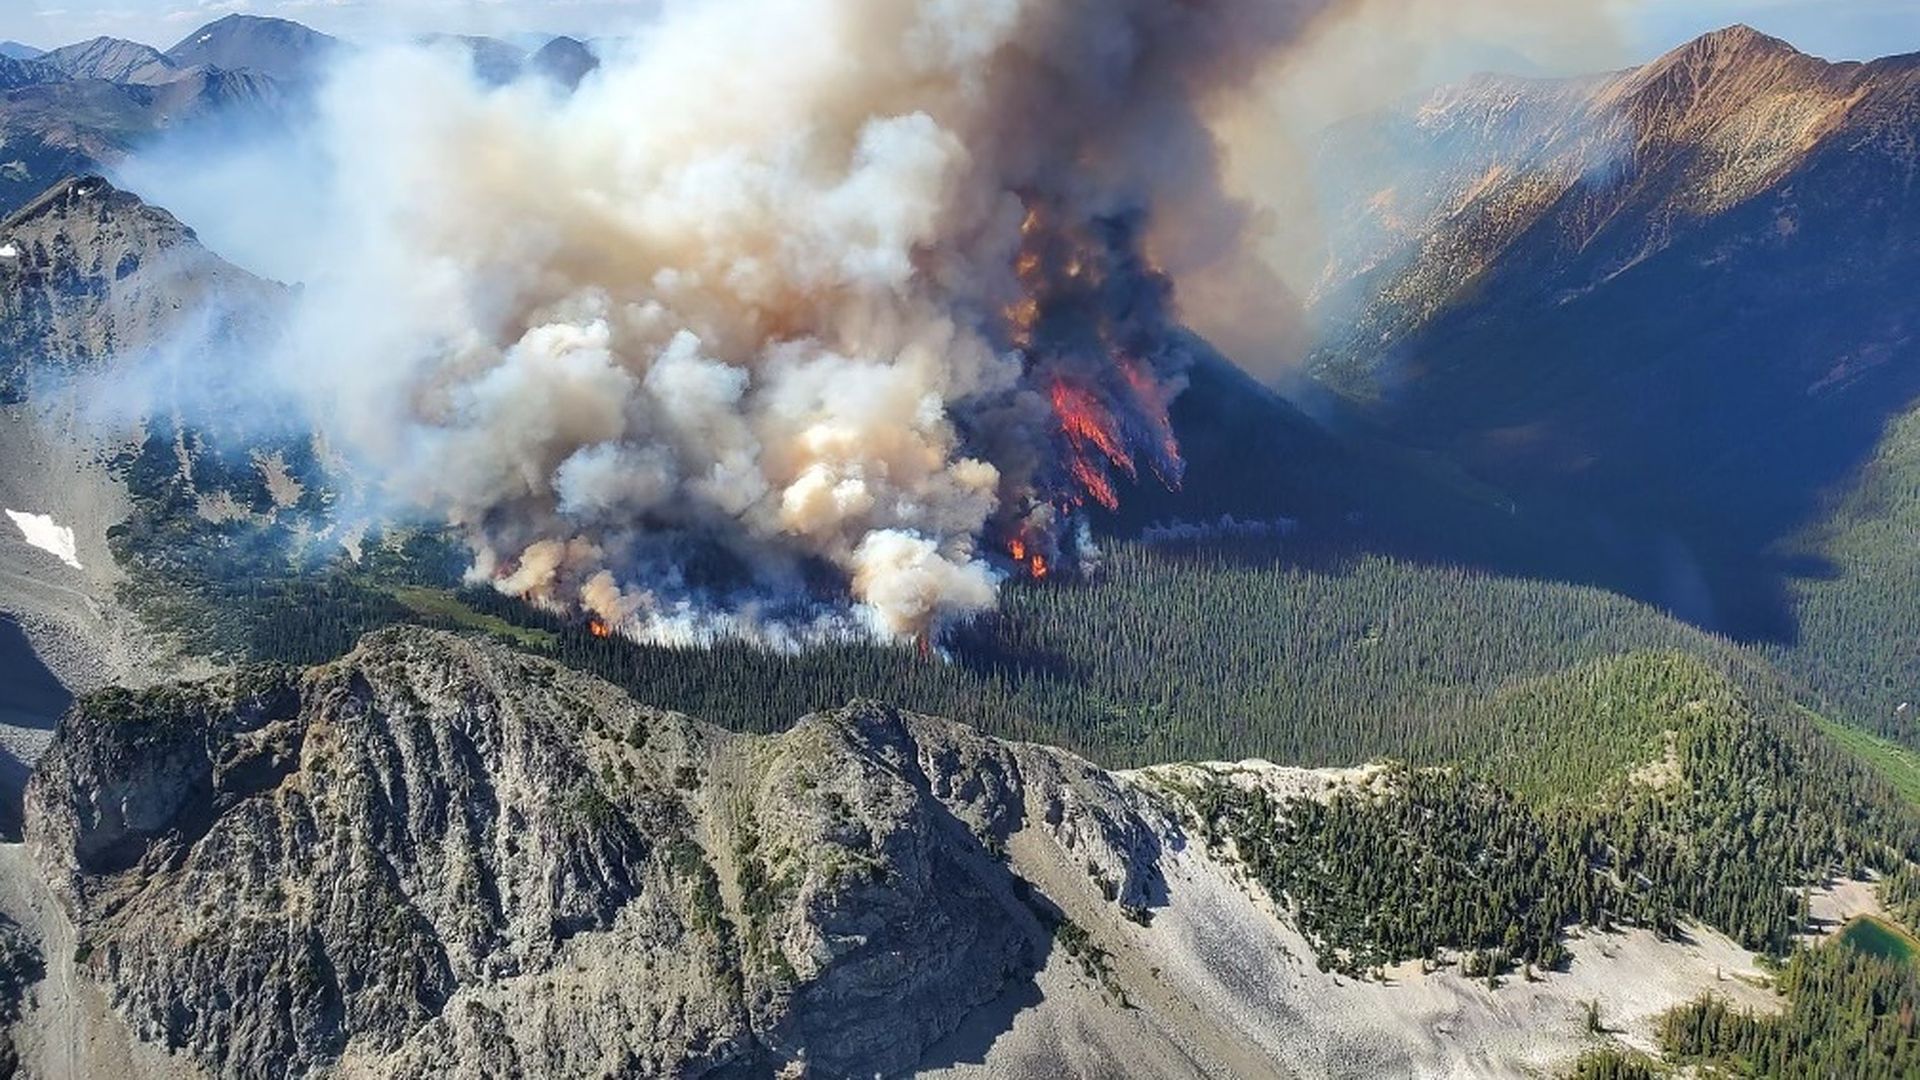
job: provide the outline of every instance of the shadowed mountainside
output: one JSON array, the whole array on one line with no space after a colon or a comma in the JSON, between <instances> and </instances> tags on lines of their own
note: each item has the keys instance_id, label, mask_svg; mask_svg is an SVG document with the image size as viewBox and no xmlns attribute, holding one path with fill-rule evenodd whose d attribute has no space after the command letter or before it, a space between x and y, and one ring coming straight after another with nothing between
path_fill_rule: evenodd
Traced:
<instances>
[{"instance_id":1,"label":"shadowed mountainside","mask_svg":"<svg viewBox=\"0 0 1920 1080\"><path fill-rule=\"evenodd\" d=\"M1552 82L1488 77L1436 94L1412 110L1353 123L1328 136L1320 168L1348 180L1332 267L1316 301L1327 331L1315 368L1394 436L1443 454L1617 552L1593 577L1652 600L1707 628L1791 644L1799 632L1788 580L1823 567L1787 557L1777 546L1808 523L1829 491L1872 456L1885 426L1920 396L1920 354L1911 282L1920 279L1920 57L1832 65L1743 27L1707 36L1643 68L1607 77Z\"/></svg>"}]
</instances>

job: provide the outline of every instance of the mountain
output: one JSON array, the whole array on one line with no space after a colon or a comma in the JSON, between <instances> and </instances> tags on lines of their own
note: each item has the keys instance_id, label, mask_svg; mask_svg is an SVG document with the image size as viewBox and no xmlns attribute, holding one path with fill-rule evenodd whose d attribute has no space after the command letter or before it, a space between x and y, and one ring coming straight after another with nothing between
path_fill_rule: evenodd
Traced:
<instances>
[{"instance_id":1,"label":"mountain","mask_svg":"<svg viewBox=\"0 0 1920 1080\"><path fill-rule=\"evenodd\" d=\"M584 42L568 37L556 37L539 49L528 62L528 68L569 89L574 89L590 74L600 67L600 60Z\"/></svg>"},{"instance_id":2,"label":"mountain","mask_svg":"<svg viewBox=\"0 0 1920 1080\"><path fill-rule=\"evenodd\" d=\"M498 39L488 37L440 34L429 34L418 39L425 44L444 44L459 49L467 54L476 77L491 85L504 85L519 77L528 60L528 52L520 47Z\"/></svg>"},{"instance_id":3,"label":"mountain","mask_svg":"<svg viewBox=\"0 0 1920 1080\"><path fill-rule=\"evenodd\" d=\"M191 384L195 368L207 383L220 384L218 360L267 326L284 292L208 254L186 225L97 178L68 179L0 222L0 462L0 508L43 517L74 536L74 567L19 539L11 522L0 521L0 607L18 618L27 640L0 633L0 674L23 686L46 668L73 691L150 680L178 670L178 644L161 640L128 610L124 573L117 566L108 536L140 506L121 460L159 428L130 413L160 385ZM195 446L183 441L171 472L187 475L167 492L190 520L202 494L217 501L221 481ZM38 707L45 695L21 702L1 702L1 727L49 731L58 712ZM181 357L190 357L194 368L168 370Z\"/></svg>"},{"instance_id":4,"label":"mountain","mask_svg":"<svg viewBox=\"0 0 1920 1080\"><path fill-rule=\"evenodd\" d=\"M0 41L0 58L16 60L31 60L36 59L44 55L44 51L18 42L10 41Z\"/></svg>"},{"instance_id":5,"label":"mountain","mask_svg":"<svg viewBox=\"0 0 1920 1080\"><path fill-rule=\"evenodd\" d=\"M599 60L584 43L571 38L560 37L545 41L535 52L530 53L519 45L489 37L436 34L420 37L422 43L450 45L466 53L476 77L491 85L505 85L530 72L536 73L569 90L576 88L586 76L599 67Z\"/></svg>"},{"instance_id":6,"label":"mountain","mask_svg":"<svg viewBox=\"0 0 1920 1080\"><path fill-rule=\"evenodd\" d=\"M1494 994L1459 972L1400 972L1391 986L1334 975L1217 830L1242 800L1293 807L1391 802L1412 778L1381 769L1305 772L1254 763L1111 773L1057 750L990 739L961 726L868 703L812 715L772 736L742 736L640 705L608 685L499 646L421 629L374 634L342 660L305 672L254 668L205 683L92 696L70 713L28 789L26 845L0 899L26 950L75 959L46 974L36 1003L104 993L114 1010L82 1017L84 1055L118 1054L124 1075L415 1075L466 1068L478 1075L1138 1075L1527 1075L1569 1063L1583 1046L1574 1026L1535 1029L1535 1016L1573 1017L1587 995L1604 997L1611 1021L1644 1033L1659 1012L1711 987L1758 1006L1753 959L1704 927L1667 942L1642 929L1569 942L1565 964ZM40 1035L48 1013L30 1002L12 1033L28 1061L63 1045Z\"/></svg>"},{"instance_id":7,"label":"mountain","mask_svg":"<svg viewBox=\"0 0 1920 1080\"><path fill-rule=\"evenodd\" d=\"M49 64L0 60L0 216L11 212L66 176L103 171L158 133L194 125L217 118L232 120L274 120L284 115L290 102L283 86L265 75L200 67L173 71L169 79L156 82L111 82L92 76L74 77ZM162 68L151 65L132 74L159 77Z\"/></svg>"},{"instance_id":8,"label":"mountain","mask_svg":"<svg viewBox=\"0 0 1920 1080\"><path fill-rule=\"evenodd\" d=\"M56 68L37 61L0 56L0 91L9 91L48 82L55 82L64 79L65 75Z\"/></svg>"},{"instance_id":9,"label":"mountain","mask_svg":"<svg viewBox=\"0 0 1920 1080\"><path fill-rule=\"evenodd\" d=\"M253 71L283 82L296 83L310 80L341 43L336 39L291 21L238 14L225 17L194 32L167 52L165 57L177 67L188 68L204 65L230 71Z\"/></svg>"},{"instance_id":10,"label":"mountain","mask_svg":"<svg viewBox=\"0 0 1920 1080\"><path fill-rule=\"evenodd\" d=\"M0 261L0 386L12 400L26 397L37 380L93 367L112 357L127 361L163 344L185 324L207 310L226 312L228 319L271 296L272 289L206 252L186 225L96 177L65 181L0 223L0 249L10 253ZM215 340L238 332L237 325L214 331Z\"/></svg>"},{"instance_id":11,"label":"mountain","mask_svg":"<svg viewBox=\"0 0 1920 1080\"><path fill-rule=\"evenodd\" d=\"M1336 224L1330 270L1315 299L1324 330L1315 370L1394 436L1463 464L1469 471L1616 547L1617 567L1595 576L1709 627L1746 638L1792 643L1798 632L1790 583L1806 570L1778 548L1815 516L1827 495L1870 458L1885 426L1920 397L1920 346L1909 284L1920 271L1920 206L1910 198L1920 134L1920 56L1833 65L1744 27L1711 34L1639 69L1597 78L1545 81L1489 77L1439 92L1410 109L1356 121L1331 133L1320 150L1322 175L1347 179L1325 217Z\"/></svg>"},{"instance_id":12,"label":"mountain","mask_svg":"<svg viewBox=\"0 0 1920 1080\"><path fill-rule=\"evenodd\" d=\"M156 49L140 43L107 37L100 38L56 49L39 58L39 62L55 67L70 77L78 79L102 79L110 82L160 84L181 76L181 69Z\"/></svg>"}]
</instances>

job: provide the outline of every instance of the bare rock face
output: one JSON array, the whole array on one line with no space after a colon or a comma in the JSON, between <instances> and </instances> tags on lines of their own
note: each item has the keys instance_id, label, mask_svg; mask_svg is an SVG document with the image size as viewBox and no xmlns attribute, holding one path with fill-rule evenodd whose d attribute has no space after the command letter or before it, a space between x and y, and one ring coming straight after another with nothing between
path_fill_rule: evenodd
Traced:
<instances>
[{"instance_id":1,"label":"bare rock face","mask_svg":"<svg viewBox=\"0 0 1920 1080\"><path fill-rule=\"evenodd\" d=\"M226 16L194 32L165 53L166 59L181 69L205 66L226 70L255 72L283 82L297 82L315 78L326 62L342 48L341 41L294 22L280 19L237 14Z\"/></svg>"},{"instance_id":2,"label":"bare rock face","mask_svg":"<svg viewBox=\"0 0 1920 1080\"><path fill-rule=\"evenodd\" d=\"M50 66L74 79L95 79L118 83L161 84L179 76L181 70L156 49L133 41L102 36L97 38L55 49L38 58L38 62Z\"/></svg>"},{"instance_id":3,"label":"bare rock face","mask_svg":"<svg viewBox=\"0 0 1920 1080\"><path fill-rule=\"evenodd\" d=\"M1660 1013L1750 969L1753 959L1702 927L1689 941L1572 942L1573 971L1497 992L1451 970L1373 986L1323 972L1306 941L1194 824L1192 794L1217 780L1308 793L1369 781L1372 772L1310 773L1251 762L1110 774L1066 752L987 738L965 727L865 703L806 718L778 737L738 735L638 705L615 687L492 643L404 626L370 635L345 659L311 670L251 670L203 683L87 696L68 715L27 790L25 849L0 846L0 916L19 919L16 1021L0 976L0 1063L12 1045L27 1072L69 1074L80 1046L93 1073L134 1077L680 1077L1083 1076L1201 1077L1556 1074L1586 1047L1572 1018L1598 996L1648 1039Z\"/></svg>"},{"instance_id":4,"label":"bare rock face","mask_svg":"<svg viewBox=\"0 0 1920 1080\"><path fill-rule=\"evenodd\" d=\"M216 345L258 329L282 290L229 265L200 246L193 232L168 214L94 176L64 181L0 223L0 401L25 398L35 381L109 362L132 362L190 332L195 345Z\"/></svg>"},{"instance_id":5,"label":"bare rock face","mask_svg":"<svg viewBox=\"0 0 1920 1080\"><path fill-rule=\"evenodd\" d=\"M221 1076L280 1076L336 1067L348 1075L685 1075L796 1064L828 1076L897 1074L1048 955L1050 925L999 851L1028 822L1059 833L1134 893L1126 836L1148 834L1114 780L1065 754L997 743L961 728L866 705L806 719L780 738L737 736L635 705L613 687L495 646L412 628L377 633L343 661L305 673L256 671L183 688L93 696L72 712L28 790L28 840L54 891L72 911L86 967L145 1040L184 1050Z\"/></svg>"}]
</instances>

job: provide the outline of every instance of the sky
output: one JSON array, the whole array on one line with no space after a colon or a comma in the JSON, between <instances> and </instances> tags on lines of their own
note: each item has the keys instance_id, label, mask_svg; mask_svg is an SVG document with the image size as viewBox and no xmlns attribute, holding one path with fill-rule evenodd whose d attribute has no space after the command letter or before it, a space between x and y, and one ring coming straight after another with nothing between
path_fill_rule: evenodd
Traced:
<instances>
[{"instance_id":1,"label":"sky","mask_svg":"<svg viewBox=\"0 0 1920 1080\"><path fill-rule=\"evenodd\" d=\"M204 23L234 11L286 17L343 36L374 37L401 27L505 35L528 32L566 33L590 36L617 34L655 8L660 0L0 0L0 36L44 48L105 34L131 38L167 48ZM1621 18L1621 40L1633 59L1647 59L1710 29L1741 21L1788 40L1808 52L1834 59L1861 59L1920 50L1920 0L1627 0Z\"/></svg>"}]
</instances>

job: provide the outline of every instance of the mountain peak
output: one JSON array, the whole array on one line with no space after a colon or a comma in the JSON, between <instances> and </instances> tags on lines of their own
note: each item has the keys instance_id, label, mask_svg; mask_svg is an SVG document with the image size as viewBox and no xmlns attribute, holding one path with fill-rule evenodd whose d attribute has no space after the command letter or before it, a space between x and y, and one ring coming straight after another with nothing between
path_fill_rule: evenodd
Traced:
<instances>
[{"instance_id":1,"label":"mountain peak","mask_svg":"<svg viewBox=\"0 0 1920 1080\"><path fill-rule=\"evenodd\" d=\"M269 17L233 14L205 25L169 50L165 57L180 67L210 66L232 71L250 69L277 79L297 80L308 76L339 44L337 39L295 22Z\"/></svg>"},{"instance_id":2,"label":"mountain peak","mask_svg":"<svg viewBox=\"0 0 1920 1080\"><path fill-rule=\"evenodd\" d=\"M53 50L40 58L39 62L49 65L76 79L96 79L125 83L162 83L178 75L178 68L156 49L135 41L103 36Z\"/></svg>"},{"instance_id":3,"label":"mountain peak","mask_svg":"<svg viewBox=\"0 0 1920 1080\"><path fill-rule=\"evenodd\" d=\"M600 61L588 45L574 38L562 36L551 40L532 57L529 67L568 89L576 88L585 77L600 66Z\"/></svg>"},{"instance_id":4,"label":"mountain peak","mask_svg":"<svg viewBox=\"0 0 1920 1080\"><path fill-rule=\"evenodd\" d=\"M1700 51L1736 54L1750 52L1801 55L1800 51L1787 41L1764 33L1746 24L1736 24L1710 32L1681 47L1679 52Z\"/></svg>"},{"instance_id":5,"label":"mountain peak","mask_svg":"<svg viewBox=\"0 0 1920 1080\"><path fill-rule=\"evenodd\" d=\"M1738 24L1701 36L1671 51L1647 66L1643 71L1650 74L1678 71L1694 73L1697 78L1716 74L1771 69L1800 64L1826 66L1823 62L1805 54L1786 41L1763 33L1746 24Z\"/></svg>"},{"instance_id":6,"label":"mountain peak","mask_svg":"<svg viewBox=\"0 0 1920 1080\"><path fill-rule=\"evenodd\" d=\"M119 190L101 176L83 174L62 180L0 222L0 235L10 238L31 232L38 224L64 219L83 218L104 221L111 217L136 216L145 223L148 235L164 245L195 241L195 233L165 210L151 206L132 193Z\"/></svg>"}]
</instances>

